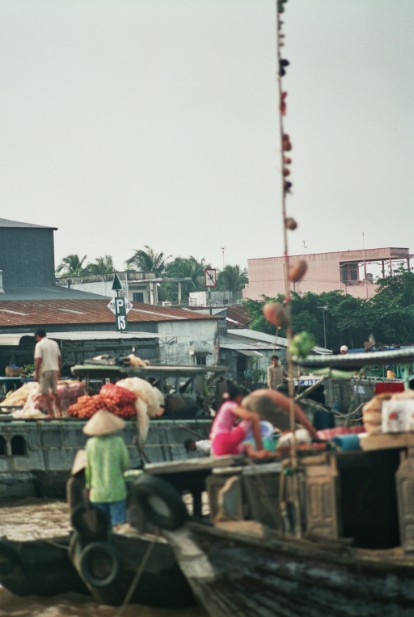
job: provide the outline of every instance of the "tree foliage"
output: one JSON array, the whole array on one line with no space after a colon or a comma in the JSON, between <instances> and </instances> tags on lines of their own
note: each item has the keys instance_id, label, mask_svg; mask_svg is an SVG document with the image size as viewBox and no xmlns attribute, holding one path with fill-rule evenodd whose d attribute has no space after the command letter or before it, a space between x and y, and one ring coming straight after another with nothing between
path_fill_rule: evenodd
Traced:
<instances>
[{"instance_id":1,"label":"tree foliage","mask_svg":"<svg viewBox=\"0 0 414 617\"><path fill-rule=\"evenodd\" d=\"M414 333L414 272L402 269L392 276L381 279L378 283L379 287L375 296L368 301L348 295L340 291L326 292L321 294L307 293L300 295L293 293L291 300L292 328L295 333L305 329L314 335L317 345L323 347L326 339L326 346L336 351L343 343L352 348L360 348L372 335L378 345L405 345L413 343ZM264 319L262 309L265 302L270 300L283 303L283 295L272 299L264 298L260 301L246 300L244 304L251 319L250 328L275 335L275 328ZM282 329L276 333L280 336L287 335Z\"/></svg>"},{"instance_id":2,"label":"tree foliage","mask_svg":"<svg viewBox=\"0 0 414 617\"><path fill-rule=\"evenodd\" d=\"M241 296L241 291L248 282L247 272L246 269L242 269L239 265L226 265L222 271L218 274L217 285L219 290L228 291L232 294L232 298L235 299Z\"/></svg>"},{"instance_id":3,"label":"tree foliage","mask_svg":"<svg viewBox=\"0 0 414 617\"><path fill-rule=\"evenodd\" d=\"M187 279L180 282L181 288L182 298L188 297L188 294L191 292L204 290L204 270L211 266L203 259L199 262L195 257L191 256L187 258L181 257L177 257L166 265L165 274L166 278ZM174 302L178 301L178 282L167 282L162 284L163 295L168 300Z\"/></svg>"},{"instance_id":4,"label":"tree foliage","mask_svg":"<svg viewBox=\"0 0 414 617\"><path fill-rule=\"evenodd\" d=\"M115 269L112 256L108 255L104 255L106 256L99 257L93 262L88 264L85 269L88 274L96 275L105 274L110 274L116 271Z\"/></svg>"},{"instance_id":5,"label":"tree foliage","mask_svg":"<svg viewBox=\"0 0 414 617\"><path fill-rule=\"evenodd\" d=\"M134 255L125 262L127 266L139 271L147 273L153 273L159 277L164 275L167 263L171 256L164 256L163 252L159 253L155 252L152 248L146 245L144 250L140 249L135 251Z\"/></svg>"},{"instance_id":6,"label":"tree foliage","mask_svg":"<svg viewBox=\"0 0 414 617\"><path fill-rule=\"evenodd\" d=\"M56 274L66 277L74 276L72 277L80 276L85 274L85 270L84 263L87 257L85 254L81 259L78 254L70 254L62 259L56 270Z\"/></svg>"}]
</instances>

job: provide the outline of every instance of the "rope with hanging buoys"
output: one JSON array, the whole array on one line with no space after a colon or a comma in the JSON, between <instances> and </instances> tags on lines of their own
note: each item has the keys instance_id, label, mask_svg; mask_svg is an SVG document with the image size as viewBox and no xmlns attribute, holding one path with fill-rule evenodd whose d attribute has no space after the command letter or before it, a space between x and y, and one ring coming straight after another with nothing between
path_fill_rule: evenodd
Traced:
<instances>
[{"instance_id":1,"label":"rope with hanging buoys","mask_svg":"<svg viewBox=\"0 0 414 617\"><path fill-rule=\"evenodd\" d=\"M281 207L283 227L284 251L284 277L285 295L284 302L267 302L263 307L263 313L268 322L276 327L276 336L279 328L285 329L288 342L287 355L288 389L290 401L290 409L289 413L291 437L290 466L291 472L290 477L293 484L292 496L294 515L294 527L293 532L297 537L302 535L300 502L299 497L299 484L295 418L295 401L293 355L307 355L316 343L308 333L301 333L294 336L292 329L291 300L291 284L294 285L302 279L307 269L307 263L302 258L294 263L290 262L288 246L288 231L294 231L297 227L296 220L287 215L286 198L292 188L292 183L289 179L291 159L288 153L292 150L292 146L289 135L285 132L283 120L287 113L287 93L282 86L282 79L290 62L281 56L284 43L283 23L280 16L285 12L286 0L276 0L277 52L279 108L280 159L281 179Z\"/></svg>"}]
</instances>

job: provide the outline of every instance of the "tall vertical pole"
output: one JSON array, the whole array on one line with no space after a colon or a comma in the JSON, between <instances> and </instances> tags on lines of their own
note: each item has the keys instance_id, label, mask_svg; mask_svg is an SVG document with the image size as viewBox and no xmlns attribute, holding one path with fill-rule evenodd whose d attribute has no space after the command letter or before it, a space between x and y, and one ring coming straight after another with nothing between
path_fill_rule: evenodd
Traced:
<instances>
[{"instance_id":1,"label":"tall vertical pole","mask_svg":"<svg viewBox=\"0 0 414 617\"><path fill-rule=\"evenodd\" d=\"M364 260L363 264L364 268L364 280L366 296L366 299L368 299L368 288L367 283L368 285L367 276L366 264L365 245L365 236L364 232L362 232L363 244L363 256Z\"/></svg>"},{"instance_id":2,"label":"tall vertical pole","mask_svg":"<svg viewBox=\"0 0 414 617\"><path fill-rule=\"evenodd\" d=\"M282 68L283 64L281 54L282 23L279 15L284 11L284 1L276 0L277 48L277 58L279 109L280 166L282 217L283 230L285 299L288 322L286 330L288 342L287 356L288 380L288 390L290 401L290 410L289 414L291 438L291 460L293 491L294 525L294 532L296 536L302 536L301 515L299 493L298 463L297 454L295 411L294 373L290 345L293 337L291 307L291 293L289 275L288 229L286 223L287 217L286 202L287 184L284 173L286 165L286 151L291 149L289 138L284 133L282 106L283 105Z\"/></svg>"}]
</instances>

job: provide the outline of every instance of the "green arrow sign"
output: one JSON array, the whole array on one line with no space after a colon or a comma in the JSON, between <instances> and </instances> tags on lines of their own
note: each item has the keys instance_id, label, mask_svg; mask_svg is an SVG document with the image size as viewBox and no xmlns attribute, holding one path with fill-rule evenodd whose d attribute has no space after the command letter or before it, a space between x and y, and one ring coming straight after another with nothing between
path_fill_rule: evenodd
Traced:
<instances>
[{"instance_id":1,"label":"green arrow sign","mask_svg":"<svg viewBox=\"0 0 414 617\"><path fill-rule=\"evenodd\" d=\"M114 277L112 286L112 290L113 290L117 291L122 290L122 285L119 278L117 274L115 274Z\"/></svg>"},{"instance_id":2,"label":"green arrow sign","mask_svg":"<svg viewBox=\"0 0 414 617\"><path fill-rule=\"evenodd\" d=\"M116 326L118 331L126 330L127 324L126 313L127 315L125 298L121 297L117 297L114 299L115 305L115 312Z\"/></svg>"}]
</instances>

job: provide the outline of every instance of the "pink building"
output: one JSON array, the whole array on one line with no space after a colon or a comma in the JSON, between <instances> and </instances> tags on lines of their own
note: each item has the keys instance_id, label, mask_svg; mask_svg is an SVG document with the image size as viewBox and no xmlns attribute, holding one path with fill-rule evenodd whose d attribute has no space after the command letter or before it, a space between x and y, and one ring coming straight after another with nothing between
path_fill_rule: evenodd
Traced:
<instances>
[{"instance_id":1,"label":"pink building","mask_svg":"<svg viewBox=\"0 0 414 617\"><path fill-rule=\"evenodd\" d=\"M294 263L300 259L305 259L309 267L302 281L292 284L294 290L298 293L312 292L318 294L325 292L338 290L350 295L364 299L369 299L374 295L377 288L375 281L389 275L401 266L409 270L411 255L408 248L381 248L377 249L354 250L290 256L290 263ZM248 259L248 285L243 291L243 297L256 300L261 300L262 296L273 297L285 293L284 270L285 272L284 256L267 258Z\"/></svg>"}]
</instances>

